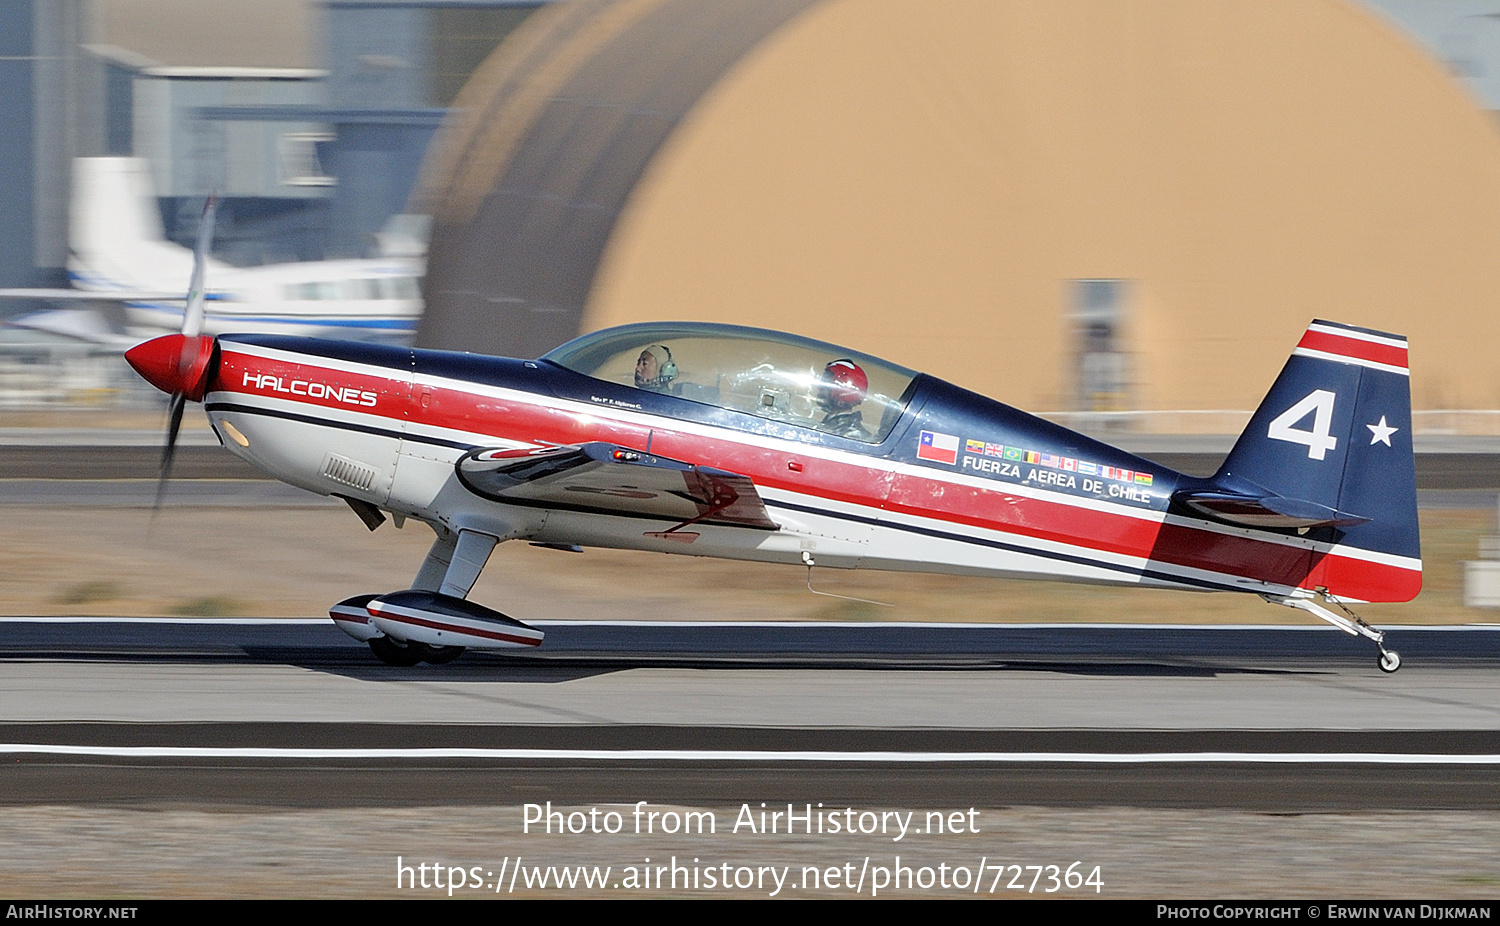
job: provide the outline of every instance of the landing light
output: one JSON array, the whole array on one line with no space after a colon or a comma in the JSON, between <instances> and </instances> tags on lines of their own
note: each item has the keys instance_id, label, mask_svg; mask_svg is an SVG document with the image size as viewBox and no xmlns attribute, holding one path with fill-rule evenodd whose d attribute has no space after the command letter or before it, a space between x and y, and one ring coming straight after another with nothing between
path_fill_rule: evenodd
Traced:
<instances>
[{"instance_id":1,"label":"landing light","mask_svg":"<svg viewBox=\"0 0 1500 926\"><path fill-rule=\"evenodd\" d=\"M239 430L226 420L221 420L220 425L224 432L236 443L242 447L248 448L250 441Z\"/></svg>"}]
</instances>

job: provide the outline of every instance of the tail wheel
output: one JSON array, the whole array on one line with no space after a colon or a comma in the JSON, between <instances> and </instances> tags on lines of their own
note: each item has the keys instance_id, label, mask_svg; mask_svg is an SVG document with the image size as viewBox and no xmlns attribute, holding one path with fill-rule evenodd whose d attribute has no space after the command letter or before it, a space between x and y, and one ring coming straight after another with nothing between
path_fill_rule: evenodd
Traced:
<instances>
[{"instance_id":1,"label":"tail wheel","mask_svg":"<svg viewBox=\"0 0 1500 926\"><path fill-rule=\"evenodd\" d=\"M1400 654L1393 650L1382 650L1378 658L1378 665L1381 671L1388 673L1394 673L1400 668L1401 660Z\"/></svg>"},{"instance_id":2,"label":"tail wheel","mask_svg":"<svg viewBox=\"0 0 1500 926\"><path fill-rule=\"evenodd\" d=\"M380 636L369 639L368 644L372 652L379 660L387 665L397 667L411 667L422 661L423 655L416 645L401 643L387 636Z\"/></svg>"}]
</instances>

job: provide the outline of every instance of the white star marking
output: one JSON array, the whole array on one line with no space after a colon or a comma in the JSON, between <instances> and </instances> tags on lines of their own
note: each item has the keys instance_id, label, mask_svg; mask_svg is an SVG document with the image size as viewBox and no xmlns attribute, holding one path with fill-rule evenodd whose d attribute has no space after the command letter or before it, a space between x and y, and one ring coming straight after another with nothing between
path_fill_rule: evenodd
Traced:
<instances>
[{"instance_id":1,"label":"white star marking","mask_svg":"<svg viewBox=\"0 0 1500 926\"><path fill-rule=\"evenodd\" d=\"M1382 443L1389 447L1392 445L1389 437L1400 429L1393 427L1387 425L1386 417L1383 415L1378 424L1367 424L1366 427L1370 429L1372 433L1370 444Z\"/></svg>"}]
</instances>

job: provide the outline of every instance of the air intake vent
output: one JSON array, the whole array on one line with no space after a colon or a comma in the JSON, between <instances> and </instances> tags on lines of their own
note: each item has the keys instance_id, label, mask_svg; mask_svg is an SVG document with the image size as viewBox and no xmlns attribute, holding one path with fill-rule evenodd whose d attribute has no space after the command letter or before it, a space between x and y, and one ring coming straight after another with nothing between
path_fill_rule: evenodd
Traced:
<instances>
[{"instance_id":1,"label":"air intake vent","mask_svg":"<svg viewBox=\"0 0 1500 926\"><path fill-rule=\"evenodd\" d=\"M369 490L374 483L377 473L374 468L362 463L354 461L336 454L330 454L325 463L322 475L334 481L361 490Z\"/></svg>"}]
</instances>

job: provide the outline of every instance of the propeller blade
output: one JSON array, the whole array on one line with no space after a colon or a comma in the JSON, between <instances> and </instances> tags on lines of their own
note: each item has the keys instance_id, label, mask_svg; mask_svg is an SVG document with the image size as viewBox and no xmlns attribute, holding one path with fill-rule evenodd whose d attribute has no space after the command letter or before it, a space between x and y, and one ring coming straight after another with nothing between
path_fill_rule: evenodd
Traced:
<instances>
[{"instance_id":1,"label":"propeller blade","mask_svg":"<svg viewBox=\"0 0 1500 926\"><path fill-rule=\"evenodd\" d=\"M169 479L177 440L186 404L186 395L180 391L172 395L169 411L169 418L166 442L163 449L163 454L155 501L153 507L153 518L160 507L166 486Z\"/></svg>"},{"instance_id":2,"label":"propeller blade","mask_svg":"<svg viewBox=\"0 0 1500 926\"><path fill-rule=\"evenodd\" d=\"M197 235L194 252L194 261L181 333L191 337L201 334L204 320L204 303L205 299L204 278L209 249L212 239L216 208L216 194L210 194L206 201Z\"/></svg>"},{"instance_id":3,"label":"propeller blade","mask_svg":"<svg viewBox=\"0 0 1500 926\"><path fill-rule=\"evenodd\" d=\"M195 392L195 402L203 396L197 387L208 378L202 375L213 354L213 340L200 337L204 322L205 287L204 280L216 213L216 194L210 194L206 201L196 237L193 268L185 307L181 336L154 339L127 352L127 360L150 381L162 388L171 387L168 427L153 510L153 519L159 510L170 475L174 454L189 391ZM176 353L175 376L171 373L169 356Z\"/></svg>"}]
</instances>

